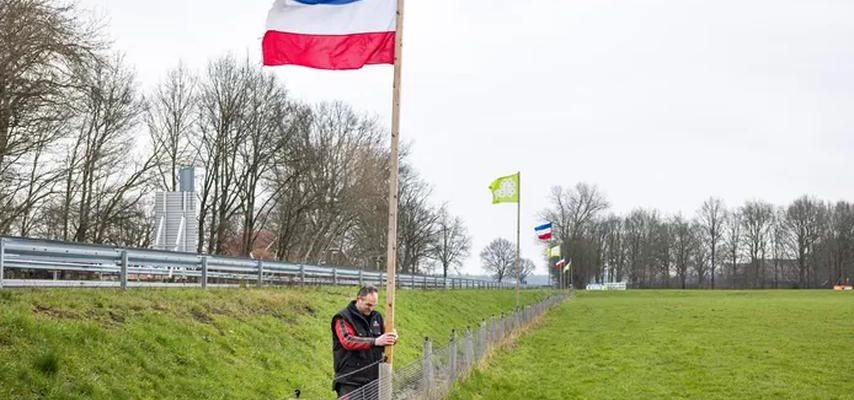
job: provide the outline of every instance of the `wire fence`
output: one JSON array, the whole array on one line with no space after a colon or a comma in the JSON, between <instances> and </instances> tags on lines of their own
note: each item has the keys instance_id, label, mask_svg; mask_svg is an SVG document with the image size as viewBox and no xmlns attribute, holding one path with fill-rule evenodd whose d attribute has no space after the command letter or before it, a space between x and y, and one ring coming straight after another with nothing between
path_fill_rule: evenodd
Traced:
<instances>
[{"instance_id":1,"label":"wire fence","mask_svg":"<svg viewBox=\"0 0 854 400\"><path fill-rule=\"evenodd\" d=\"M0 236L0 287L109 287L126 289L130 287L212 287L334 285L352 286L368 284L382 286L388 282L388 275L382 272L347 267L323 266L244 258L87 244L14 237ZM488 280L397 273L395 281L397 288L493 289L514 287L513 283Z\"/></svg>"},{"instance_id":2,"label":"wire fence","mask_svg":"<svg viewBox=\"0 0 854 400\"><path fill-rule=\"evenodd\" d=\"M456 382L463 380L472 369L492 351L503 343L509 337L520 331L553 306L563 301L568 297L568 293L561 293L534 305L524 307L510 314L493 316L488 320L482 320L480 326L459 331L452 330L447 346L434 350L432 340L425 338L421 359L406 365L392 369L388 364L380 364L380 378L338 399L343 400L436 400L445 398Z\"/></svg>"}]
</instances>

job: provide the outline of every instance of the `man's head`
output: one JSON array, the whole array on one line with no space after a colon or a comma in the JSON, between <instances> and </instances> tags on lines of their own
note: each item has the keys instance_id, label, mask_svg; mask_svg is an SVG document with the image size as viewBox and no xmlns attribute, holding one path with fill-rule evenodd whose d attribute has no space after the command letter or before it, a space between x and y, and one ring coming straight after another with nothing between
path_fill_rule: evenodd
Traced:
<instances>
[{"instance_id":1,"label":"man's head","mask_svg":"<svg viewBox=\"0 0 854 400\"><path fill-rule=\"evenodd\" d=\"M366 316L370 315L374 310L378 301L378 288L371 286L362 286L358 292L355 301L355 305L360 313Z\"/></svg>"}]
</instances>

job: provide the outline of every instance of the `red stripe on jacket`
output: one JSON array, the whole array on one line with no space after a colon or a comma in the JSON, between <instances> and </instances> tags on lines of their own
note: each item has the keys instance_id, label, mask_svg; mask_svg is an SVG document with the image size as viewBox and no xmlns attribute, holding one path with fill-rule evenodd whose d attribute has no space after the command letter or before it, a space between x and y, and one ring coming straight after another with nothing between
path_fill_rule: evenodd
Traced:
<instances>
[{"instance_id":1,"label":"red stripe on jacket","mask_svg":"<svg viewBox=\"0 0 854 400\"><path fill-rule=\"evenodd\" d=\"M372 349L375 344L375 338L369 337L363 337L357 336L353 327L343 319L340 318L335 321L335 332L341 345L348 351L363 351Z\"/></svg>"}]
</instances>

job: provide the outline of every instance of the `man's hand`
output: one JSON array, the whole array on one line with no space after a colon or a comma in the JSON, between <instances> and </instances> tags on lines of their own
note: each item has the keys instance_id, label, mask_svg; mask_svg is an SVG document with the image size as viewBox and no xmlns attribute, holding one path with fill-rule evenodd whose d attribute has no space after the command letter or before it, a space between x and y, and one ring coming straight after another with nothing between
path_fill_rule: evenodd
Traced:
<instances>
[{"instance_id":1,"label":"man's hand","mask_svg":"<svg viewBox=\"0 0 854 400\"><path fill-rule=\"evenodd\" d=\"M383 346L394 345L397 340L397 332L388 332L376 338L375 343L376 346Z\"/></svg>"}]
</instances>

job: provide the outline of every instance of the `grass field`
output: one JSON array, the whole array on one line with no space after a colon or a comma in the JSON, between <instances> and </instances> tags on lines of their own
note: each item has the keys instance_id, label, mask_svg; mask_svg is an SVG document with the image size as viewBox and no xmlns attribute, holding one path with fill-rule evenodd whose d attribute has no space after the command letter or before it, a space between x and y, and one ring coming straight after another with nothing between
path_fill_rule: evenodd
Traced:
<instances>
[{"instance_id":1,"label":"grass field","mask_svg":"<svg viewBox=\"0 0 854 400\"><path fill-rule=\"evenodd\" d=\"M182 289L117 291L68 289L44 290L0 290L0 399L288 399L295 388L303 388L304 399L334 399L332 388L330 317L352 298L355 288L329 288L212 290ZM487 290L419 291L402 290L398 292L396 323L401 339L394 356L399 366L420 357L424 336L438 338L437 343L446 343L450 330L478 323L482 317L514 309L516 296L512 290ZM523 291L523 303L529 304L546 298L550 291Z\"/></svg>"},{"instance_id":2,"label":"grass field","mask_svg":"<svg viewBox=\"0 0 854 400\"><path fill-rule=\"evenodd\" d=\"M552 310L539 328L520 338L511 349L500 352L456 390L453 399L854 399L854 293L819 291L628 291L579 293L576 298Z\"/></svg>"}]
</instances>

